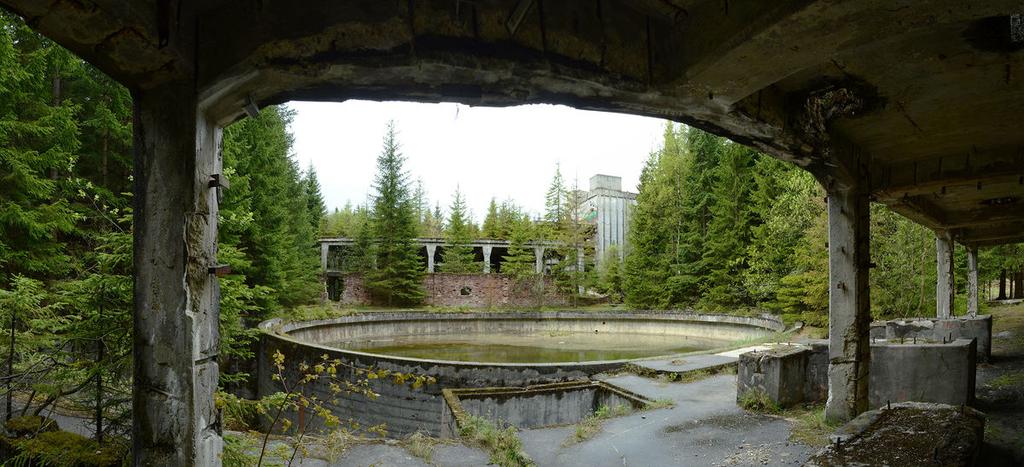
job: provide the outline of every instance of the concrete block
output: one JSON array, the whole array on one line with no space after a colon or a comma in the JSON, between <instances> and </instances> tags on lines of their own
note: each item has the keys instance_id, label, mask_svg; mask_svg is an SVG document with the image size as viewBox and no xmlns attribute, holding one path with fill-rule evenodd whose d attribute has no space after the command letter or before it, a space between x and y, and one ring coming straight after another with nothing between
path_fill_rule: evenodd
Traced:
<instances>
[{"instance_id":1,"label":"concrete block","mask_svg":"<svg viewBox=\"0 0 1024 467\"><path fill-rule=\"evenodd\" d=\"M951 343L921 343L877 342L872 345L869 388L869 404L873 409L891 402L911 401L940 403L957 405L974 403L975 377L976 343L973 339L959 339Z\"/></svg>"},{"instance_id":2,"label":"concrete block","mask_svg":"<svg viewBox=\"0 0 1024 467\"><path fill-rule=\"evenodd\" d=\"M991 315L981 315L972 317L967 316L942 319L934 318L915 318L886 321L886 339L927 339L937 341L952 341L960 338L977 340L977 358L979 362L987 362L991 355L991 339L992 319Z\"/></svg>"},{"instance_id":3,"label":"concrete block","mask_svg":"<svg viewBox=\"0 0 1024 467\"><path fill-rule=\"evenodd\" d=\"M783 407L791 406L804 401L805 383L807 371L808 356L812 351L806 346L782 346L771 350L760 352L748 352L740 355L737 377L737 400L741 399L748 391L762 391L773 401Z\"/></svg>"}]
</instances>

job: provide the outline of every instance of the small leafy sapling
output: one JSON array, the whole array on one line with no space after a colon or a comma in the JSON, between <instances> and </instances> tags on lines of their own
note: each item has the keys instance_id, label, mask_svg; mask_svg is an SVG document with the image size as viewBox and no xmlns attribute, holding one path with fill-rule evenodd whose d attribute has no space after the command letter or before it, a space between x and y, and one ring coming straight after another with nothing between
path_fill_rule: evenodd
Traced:
<instances>
[{"instance_id":1,"label":"small leafy sapling","mask_svg":"<svg viewBox=\"0 0 1024 467\"><path fill-rule=\"evenodd\" d=\"M270 434L276 429L286 432L293 428L293 422L283 416L287 412L297 413L301 422L307 413L320 418L324 427L333 429L341 426L341 419L328 407L337 403L337 398L344 395L356 395L374 399L379 396L370 385L372 380L387 380L398 385L408 385L413 389L437 382L434 377L400 372L370 367L359 367L324 354L315 363L301 362L297 365L297 374L290 376L286 370L285 355L279 351L275 351L273 358L274 373L271 379L280 384L282 390L263 398L257 408L260 415L272 415L271 425L264 435L257 465L263 465ZM288 466L292 465L299 451L307 454L304 442L310 422L300 423L292 439ZM349 427L382 436L386 430L383 426L363 427L350 420ZM314 391L305 391L307 387L314 383L327 388L328 398L323 398ZM339 377L339 371L351 373L351 378Z\"/></svg>"}]
</instances>

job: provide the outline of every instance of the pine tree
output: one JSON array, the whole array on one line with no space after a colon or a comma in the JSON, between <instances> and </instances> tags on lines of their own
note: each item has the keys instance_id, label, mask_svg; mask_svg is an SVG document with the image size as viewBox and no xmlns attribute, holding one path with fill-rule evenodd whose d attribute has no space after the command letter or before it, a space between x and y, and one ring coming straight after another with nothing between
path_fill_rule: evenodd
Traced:
<instances>
[{"instance_id":1,"label":"pine tree","mask_svg":"<svg viewBox=\"0 0 1024 467\"><path fill-rule=\"evenodd\" d=\"M318 297L319 251L316 245L316 232L309 218L307 187L297 163L290 153L292 141L287 129L293 115L291 111L278 107L267 107L258 116L245 119L225 129L223 147L225 174L232 179L231 189L226 191L221 207L222 224L219 229L221 241L236 246L245 252L251 262L237 271L247 278L247 285L268 287L274 292L260 296L260 310L269 311L311 302Z\"/></svg>"},{"instance_id":2,"label":"pine tree","mask_svg":"<svg viewBox=\"0 0 1024 467\"><path fill-rule=\"evenodd\" d=\"M682 255L681 243L685 224L681 206L684 201L683 185L682 181L685 176L686 157L679 142L680 134L672 123L668 122L664 131L662 148L649 156L641 175L637 203L632 210L629 236L631 249L624 262L623 280L626 301L635 307L654 308L667 308L674 304L673 291L679 281L678 264Z\"/></svg>"},{"instance_id":3,"label":"pine tree","mask_svg":"<svg viewBox=\"0 0 1024 467\"><path fill-rule=\"evenodd\" d=\"M681 209L684 219L678 241L677 256L673 265L674 272L671 282L671 303L692 303L698 300L705 287L709 271L709 265L704 256L712 215L711 209L714 199L715 168L719 163L724 142L722 138L692 127L686 131L685 142L687 149L688 159L683 180L684 194L681 198L683 202Z\"/></svg>"},{"instance_id":4,"label":"pine tree","mask_svg":"<svg viewBox=\"0 0 1024 467\"><path fill-rule=\"evenodd\" d=\"M393 120L388 124L381 154L377 157L378 173L375 178L372 214L372 231L377 242L375 267L366 275L367 285L376 302L389 306L417 304L424 298L422 280L424 273L414 241L417 227L415 208L407 180L408 176L403 169L404 158L400 153Z\"/></svg>"},{"instance_id":5,"label":"pine tree","mask_svg":"<svg viewBox=\"0 0 1024 467\"><path fill-rule=\"evenodd\" d=\"M566 191L562 175L560 171L560 164L556 164L556 169L545 198L545 211L544 220L551 226L556 229L564 221L564 206Z\"/></svg>"},{"instance_id":6,"label":"pine tree","mask_svg":"<svg viewBox=\"0 0 1024 467\"><path fill-rule=\"evenodd\" d=\"M529 244L534 238L534 226L527 215L522 215L512 223L512 230L509 239L509 247L508 252L502 259L502 273L510 275L516 282L521 284L528 283L530 279L537 276L537 266L534 248Z\"/></svg>"},{"instance_id":7,"label":"pine tree","mask_svg":"<svg viewBox=\"0 0 1024 467\"><path fill-rule=\"evenodd\" d=\"M498 207L495 199L492 197L489 204L487 213L482 226L482 238L495 239L503 238L499 228L499 220Z\"/></svg>"},{"instance_id":8,"label":"pine tree","mask_svg":"<svg viewBox=\"0 0 1024 467\"><path fill-rule=\"evenodd\" d=\"M327 211L321 189L315 169L311 162L305 173L303 181L305 188L305 195L310 223L314 230L319 233L326 228L325 218Z\"/></svg>"},{"instance_id":9,"label":"pine tree","mask_svg":"<svg viewBox=\"0 0 1024 467\"><path fill-rule=\"evenodd\" d=\"M482 264L476 261L473 249L470 245L473 239L472 230L466 218L466 204L459 189L457 188L451 205L449 218L444 232L446 243L440 268L440 272L453 273L475 273L482 271Z\"/></svg>"},{"instance_id":10,"label":"pine tree","mask_svg":"<svg viewBox=\"0 0 1024 467\"><path fill-rule=\"evenodd\" d=\"M57 172L74 164L80 143L77 137L79 129L75 118L76 104L55 94L50 82L58 78L38 76L42 70L55 70L58 64L68 61L70 54L40 38L20 21L0 12L3 25L0 29L0 201L0 265L0 288L5 288L16 274L37 277L65 272L70 268L70 259L60 235L73 231L75 216L60 193L61 185L55 176Z\"/></svg>"},{"instance_id":11,"label":"pine tree","mask_svg":"<svg viewBox=\"0 0 1024 467\"><path fill-rule=\"evenodd\" d=\"M706 288L701 299L705 307L730 309L742 305L751 305L750 296L744 287L743 280L747 267L746 246L750 243L752 219L749 200L754 182L751 167L755 153L750 149L734 144L728 144L714 170L713 198L710 207L710 218L703 256L703 260L707 266Z\"/></svg>"},{"instance_id":12,"label":"pine tree","mask_svg":"<svg viewBox=\"0 0 1024 467\"><path fill-rule=\"evenodd\" d=\"M824 196L818 184L810 174L791 164L766 156L760 156L754 165L754 190L751 194L752 212L760 219L752 229L752 239L746 253L750 267L745 276L745 287L751 295L753 301L763 307L771 309L776 302L775 295L782 279L797 269L793 258L802 236L812 225L814 218L814 199Z\"/></svg>"}]
</instances>

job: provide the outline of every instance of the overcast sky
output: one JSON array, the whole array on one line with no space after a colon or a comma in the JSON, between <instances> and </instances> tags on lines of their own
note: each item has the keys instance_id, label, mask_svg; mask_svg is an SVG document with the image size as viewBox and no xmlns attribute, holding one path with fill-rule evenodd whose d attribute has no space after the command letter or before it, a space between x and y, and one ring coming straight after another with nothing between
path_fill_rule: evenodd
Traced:
<instances>
[{"instance_id":1,"label":"overcast sky","mask_svg":"<svg viewBox=\"0 0 1024 467\"><path fill-rule=\"evenodd\" d=\"M446 212L457 185L465 195L477 221L481 221L491 198L510 199L535 214L543 211L545 193L558 163L568 186L578 179L580 189L587 189L589 177L598 174L622 176L624 190L635 191L643 164L649 153L659 145L664 124L662 120L627 115L577 110L565 106L531 105L507 108L473 107L454 103L431 104L391 102L348 101L343 103L292 102L287 105L297 112L291 129L295 138L294 152L303 168L313 165L316 169L328 209L342 208L348 200L355 204L363 204L370 192L387 120L395 119L402 151L412 180L421 178L431 204L438 202Z\"/></svg>"}]
</instances>

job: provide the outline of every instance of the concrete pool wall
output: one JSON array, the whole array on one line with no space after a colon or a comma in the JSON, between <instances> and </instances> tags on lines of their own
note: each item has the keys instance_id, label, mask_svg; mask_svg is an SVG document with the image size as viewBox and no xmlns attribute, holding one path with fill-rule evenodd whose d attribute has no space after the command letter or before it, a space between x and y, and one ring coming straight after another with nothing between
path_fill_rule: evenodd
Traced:
<instances>
[{"instance_id":1,"label":"concrete pool wall","mask_svg":"<svg viewBox=\"0 0 1024 467\"><path fill-rule=\"evenodd\" d=\"M645 334L666 334L717 338L726 341L764 337L783 329L782 323L775 318L700 314L679 312L540 312L462 313L372 312L328 320L288 323L275 320L264 322L257 359L258 397L280 391L280 384L273 380L274 370L272 355L279 350L285 357L285 379L296 380L299 362L315 363L324 355L361 368L370 367L398 372L432 376L436 382L415 389L381 380L372 380L369 385L380 397L372 399L359 395L331 395L326 381L312 382L303 390L328 402L324 405L344 420L351 418L364 426L386 424L390 436L403 436L419 430L436 437L441 434L442 390L448 388L520 387L556 382L585 379L595 374L619 368L630 360L570 363L545 363L537 364L457 362L397 357L338 349L324 344L348 339L401 334L494 332L515 330L525 332L583 332ZM339 370L339 378L357 380L354 370Z\"/></svg>"}]
</instances>

